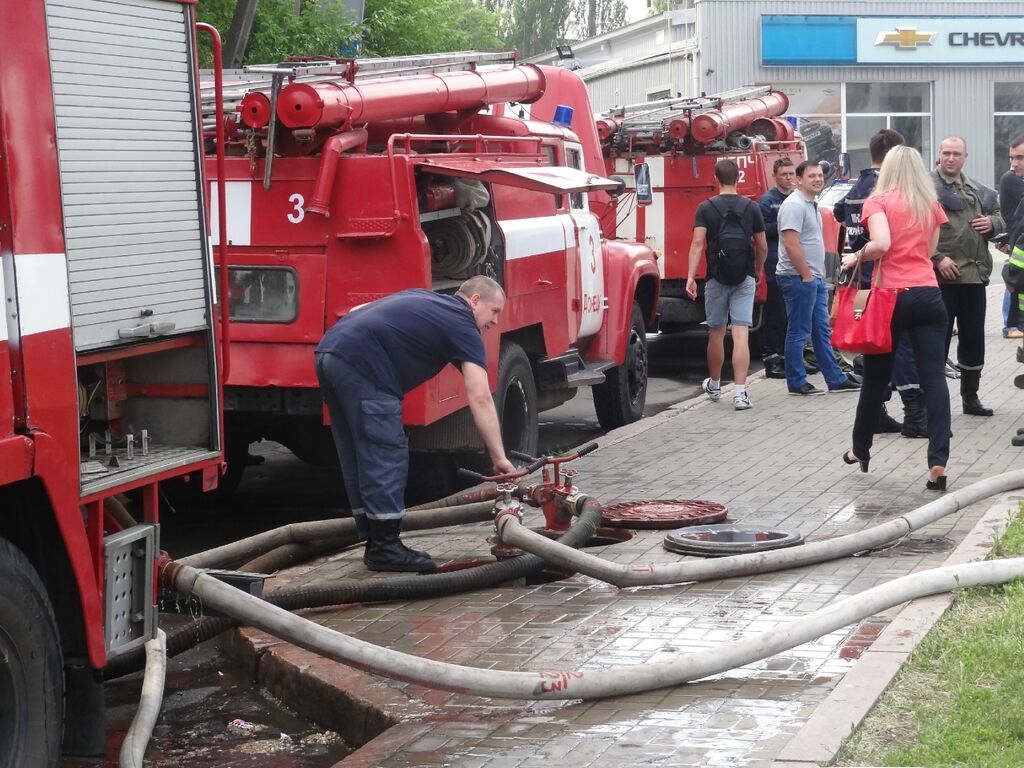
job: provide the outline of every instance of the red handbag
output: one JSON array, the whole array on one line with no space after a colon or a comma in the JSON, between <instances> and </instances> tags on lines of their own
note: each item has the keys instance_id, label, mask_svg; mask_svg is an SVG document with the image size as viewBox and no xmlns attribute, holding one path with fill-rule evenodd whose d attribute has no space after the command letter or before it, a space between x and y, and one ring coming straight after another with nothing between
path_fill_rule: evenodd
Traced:
<instances>
[{"instance_id":1,"label":"red handbag","mask_svg":"<svg viewBox=\"0 0 1024 768\"><path fill-rule=\"evenodd\" d=\"M882 354L892 352L893 347L892 330L892 320L899 290L881 287L881 259L875 264L872 287L868 289L859 288L861 263L859 259L851 276L850 285L838 288L837 308L832 336L832 344L835 348L862 354Z\"/></svg>"}]
</instances>

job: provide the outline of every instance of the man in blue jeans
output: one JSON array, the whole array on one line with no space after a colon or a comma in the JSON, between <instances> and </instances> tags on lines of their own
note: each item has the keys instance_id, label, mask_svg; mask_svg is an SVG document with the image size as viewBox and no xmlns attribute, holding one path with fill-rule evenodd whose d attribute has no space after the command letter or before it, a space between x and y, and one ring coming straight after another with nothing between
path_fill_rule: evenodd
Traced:
<instances>
[{"instance_id":1,"label":"man in blue jeans","mask_svg":"<svg viewBox=\"0 0 1024 768\"><path fill-rule=\"evenodd\" d=\"M497 472L506 473L516 470L505 456L498 419L489 384L482 333L495 325L506 300L502 288L488 277L476 276L463 283L454 296L444 295L421 289L404 290L351 311L330 328L316 349L316 372L331 418L331 426L347 493L360 536L368 539L363 563L373 571L429 571L437 567L426 553L408 548L400 540L408 466L408 449L402 421L402 396L436 375L450 363L461 370L471 414Z\"/></svg>"},{"instance_id":2,"label":"man in blue jeans","mask_svg":"<svg viewBox=\"0 0 1024 768\"><path fill-rule=\"evenodd\" d=\"M821 220L815 199L824 184L824 174L818 162L804 161L796 169L796 189L781 205L778 212L779 256L776 278L786 303L788 320L784 359L789 393L796 395L816 395L825 393L808 381L803 356L805 343L810 336L820 368L830 392L858 391L861 386L840 368L831 350L831 335L828 311L828 290L824 279L825 253Z\"/></svg>"}]
</instances>

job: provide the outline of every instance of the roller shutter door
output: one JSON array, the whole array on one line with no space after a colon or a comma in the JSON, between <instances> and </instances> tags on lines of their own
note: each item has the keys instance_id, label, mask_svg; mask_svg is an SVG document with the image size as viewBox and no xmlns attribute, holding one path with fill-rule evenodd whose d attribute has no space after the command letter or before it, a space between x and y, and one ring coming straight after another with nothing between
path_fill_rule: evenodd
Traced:
<instances>
[{"instance_id":1,"label":"roller shutter door","mask_svg":"<svg viewBox=\"0 0 1024 768\"><path fill-rule=\"evenodd\" d=\"M208 246L200 201L200 162L195 131L189 19L182 4L157 0L46 0L46 5L74 338L78 351L128 343L144 334L173 335L206 327Z\"/></svg>"}]
</instances>

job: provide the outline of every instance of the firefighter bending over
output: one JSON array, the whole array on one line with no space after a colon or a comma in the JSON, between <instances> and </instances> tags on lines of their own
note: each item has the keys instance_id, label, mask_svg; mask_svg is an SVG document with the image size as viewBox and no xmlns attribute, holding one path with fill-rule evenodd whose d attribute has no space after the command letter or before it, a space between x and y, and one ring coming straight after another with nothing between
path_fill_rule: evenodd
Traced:
<instances>
[{"instance_id":1,"label":"firefighter bending over","mask_svg":"<svg viewBox=\"0 0 1024 768\"><path fill-rule=\"evenodd\" d=\"M330 414L332 431L350 504L361 538L367 538L364 562L370 570L419 572L437 568L427 553L410 549L400 541L408 466L408 450L402 422L402 399L406 393L438 374L449 363L461 369L471 414L497 472L503 473L515 471L504 451L498 419L489 385L482 333L495 325L506 300L502 288L489 277L477 276L464 282L452 297L423 289L403 290L350 312L329 329L316 349L316 374Z\"/></svg>"}]
</instances>

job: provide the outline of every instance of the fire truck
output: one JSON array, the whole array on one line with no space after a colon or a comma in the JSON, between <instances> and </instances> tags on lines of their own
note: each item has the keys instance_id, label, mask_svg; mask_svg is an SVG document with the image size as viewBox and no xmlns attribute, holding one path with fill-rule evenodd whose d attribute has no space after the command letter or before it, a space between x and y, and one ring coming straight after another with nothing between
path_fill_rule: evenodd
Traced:
<instances>
[{"instance_id":1,"label":"fire truck","mask_svg":"<svg viewBox=\"0 0 1024 768\"><path fill-rule=\"evenodd\" d=\"M222 464L219 365L222 360L204 191L201 125L198 114L194 5L186 0L0 0L0 267L0 559L0 767L21 768L56 765L60 755L102 756L105 746L102 671L109 659L142 645L156 630L154 567L159 549L158 482L187 475L203 486L214 487ZM129 492L141 501L133 517L113 498Z\"/></svg>"},{"instance_id":2,"label":"fire truck","mask_svg":"<svg viewBox=\"0 0 1024 768\"><path fill-rule=\"evenodd\" d=\"M607 430L641 417L647 386L646 333L655 326L659 285L655 258L646 245L602 238L601 220L613 209L608 193L621 185L606 178L586 87L575 74L558 68L516 64L514 54L469 52L383 59L297 61L230 74L224 103L238 117L228 127L225 174L217 174L208 159L208 175L227 192L227 232L212 231L215 244L226 240L230 280L231 368L225 386L227 489L241 476L248 444L267 437L285 445L300 458L323 466L336 461L313 366L313 350L327 328L356 306L410 287L453 293L464 279L480 273L495 278L506 290L507 302L497 330L485 336L490 377L507 450L536 453L539 412L567 401L582 387L592 387L597 417ZM483 448L471 420L458 371L451 367L404 398L403 414L414 462L428 456L433 477L454 477L455 457Z\"/></svg>"},{"instance_id":3,"label":"fire truck","mask_svg":"<svg viewBox=\"0 0 1024 768\"><path fill-rule=\"evenodd\" d=\"M693 302L686 296L685 287L696 206L718 192L713 168L720 159L734 159L740 169L738 192L756 201L774 185L772 169L775 160L786 155L797 165L805 159L804 141L783 116L789 105L787 96L767 86L741 88L715 95L681 99L668 99L616 108L595 118L607 174L622 179L630 194L619 196L614 214L602 219L604 235L647 243L657 254L661 280L660 329L668 331L694 327L705 319L702 297ZM697 275L701 291L706 270L702 259ZM757 293L757 302L763 302L767 290L762 280Z\"/></svg>"}]
</instances>

